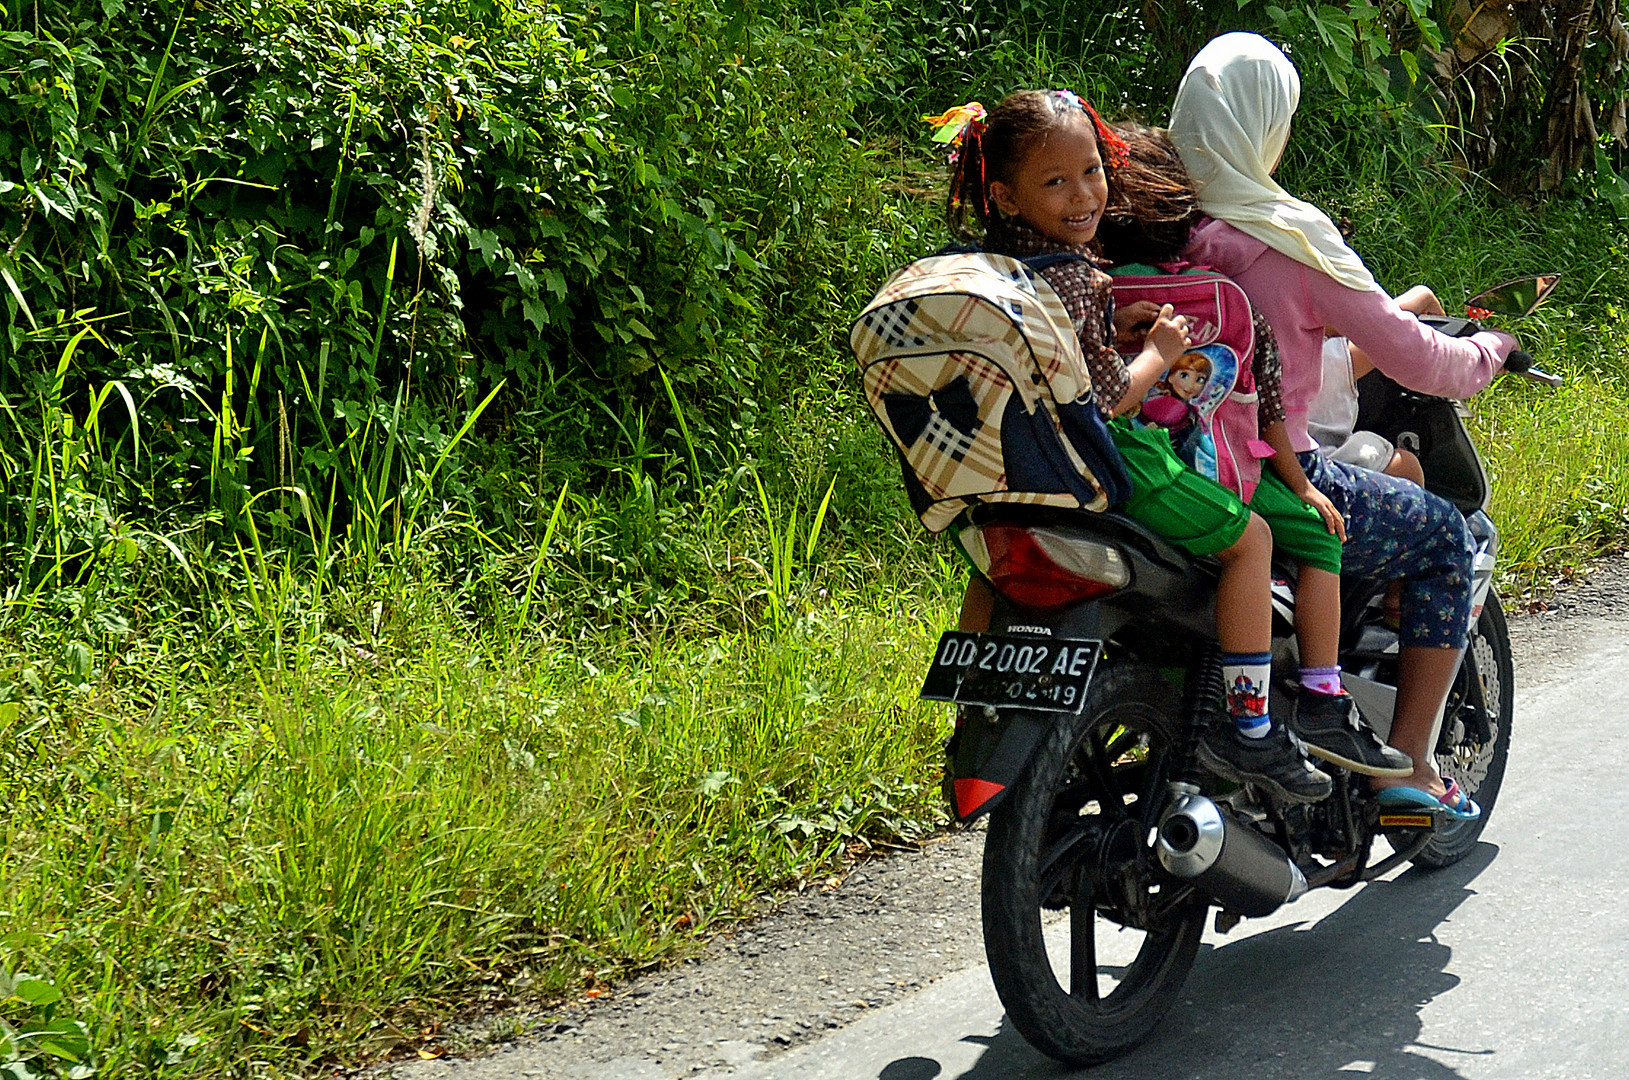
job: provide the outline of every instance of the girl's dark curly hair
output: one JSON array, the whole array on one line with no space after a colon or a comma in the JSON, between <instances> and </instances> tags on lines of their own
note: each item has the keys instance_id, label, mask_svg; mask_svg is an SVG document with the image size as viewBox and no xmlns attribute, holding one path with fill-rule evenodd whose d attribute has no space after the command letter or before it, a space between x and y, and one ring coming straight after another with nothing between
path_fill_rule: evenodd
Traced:
<instances>
[{"instance_id":1,"label":"girl's dark curly hair","mask_svg":"<svg viewBox=\"0 0 1629 1080\"><path fill-rule=\"evenodd\" d=\"M1201 215L1197 191L1175 147L1164 130L1130 122L1118 122L1111 127L1127 146L1127 160L1117 169L1097 236L1101 251L1111 264L1171 262L1179 258L1187 245L1193 227Z\"/></svg>"},{"instance_id":2,"label":"girl's dark curly hair","mask_svg":"<svg viewBox=\"0 0 1629 1080\"><path fill-rule=\"evenodd\" d=\"M1030 90L1011 93L993 108L983 121L968 125L960 151L953 167L945 219L952 235L964 239L981 239L992 211L988 191L989 182L998 181L1010 184L1020 163L1035 145L1060 126L1077 120L1093 126L1113 199L1117 166L1127 156L1117 137L1082 100L1069 91Z\"/></svg>"}]
</instances>

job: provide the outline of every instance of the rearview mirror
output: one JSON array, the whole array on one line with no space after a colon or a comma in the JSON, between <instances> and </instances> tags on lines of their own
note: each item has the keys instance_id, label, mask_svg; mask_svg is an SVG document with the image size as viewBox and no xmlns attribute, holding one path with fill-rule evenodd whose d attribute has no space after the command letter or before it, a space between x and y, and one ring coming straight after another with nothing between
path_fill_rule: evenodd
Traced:
<instances>
[{"instance_id":1,"label":"rearview mirror","mask_svg":"<svg viewBox=\"0 0 1629 1080\"><path fill-rule=\"evenodd\" d=\"M1544 302L1559 282L1560 274L1547 274L1515 279L1498 285L1474 296L1467 303L1467 314L1472 318L1479 319L1491 314L1498 314L1517 317L1528 315Z\"/></svg>"}]
</instances>

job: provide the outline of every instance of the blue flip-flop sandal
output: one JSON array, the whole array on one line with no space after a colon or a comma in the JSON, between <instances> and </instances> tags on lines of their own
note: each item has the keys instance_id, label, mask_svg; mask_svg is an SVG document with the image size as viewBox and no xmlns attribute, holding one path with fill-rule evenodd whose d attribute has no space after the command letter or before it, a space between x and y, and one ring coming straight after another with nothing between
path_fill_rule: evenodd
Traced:
<instances>
[{"instance_id":1,"label":"blue flip-flop sandal","mask_svg":"<svg viewBox=\"0 0 1629 1080\"><path fill-rule=\"evenodd\" d=\"M1377 795L1378 806L1384 811L1404 811L1442 813L1455 820L1466 821L1476 820L1481 814L1479 806L1463 792L1452 778L1446 778L1447 790L1439 799L1420 789L1405 786L1383 788Z\"/></svg>"}]
</instances>

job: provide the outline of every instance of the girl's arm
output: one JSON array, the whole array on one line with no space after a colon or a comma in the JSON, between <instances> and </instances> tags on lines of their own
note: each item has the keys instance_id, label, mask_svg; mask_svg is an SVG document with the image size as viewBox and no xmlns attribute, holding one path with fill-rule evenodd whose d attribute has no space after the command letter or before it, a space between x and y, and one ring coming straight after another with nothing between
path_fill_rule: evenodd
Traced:
<instances>
[{"instance_id":1,"label":"girl's arm","mask_svg":"<svg viewBox=\"0 0 1629 1080\"><path fill-rule=\"evenodd\" d=\"M1106 417L1114 418L1135 409L1187 344L1185 316L1173 316L1174 309L1168 304L1151 313L1137 312L1142 318L1152 317L1153 325L1138 356L1128 365L1112 346L1115 334L1111 282L1107 274L1078 263L1058 263L1040 271L1058 293L1070 315L1088 370L1097 407Z\"/></svg>"},{"instance_id":2,"label":"girl's arm","mask_svg":"<svg viewBox=\"0 0 1629 1080\"><path fill-rule=\"evenodd\" d=\"M1282 358L1276 336L1271 326L1260 310L1252 310L1252 316L1255 335L1255 346L1252 364L1258 401L1258 425L1263 431L1268 424L1286 419L1283 396Z\"/></svg>"},{"instance_id":3,"label":"girl's arm","mask_svg":"<svg viewBox=\"0 0 1629 1080\"><path fill-rule=\"evenodd\" d=\"M1116 417L1126 414L1141 404L1154 384L1165 374L1177 357L1181 356L1188 343L1186 316L1174 315L1174 307L1165 304L1160 310L1138 356L1126 366L1131 379L1126 390L1112 410L1111 415Z\"/></svg>"},{"instance_id":4,"label":"girl's arm","mask_svg":"<svg viewBox=\"0 0 1629 1080\"><path fill-rule=\"evenodd\" d=\"M1262 425L1263 438L1273 449L1272 465L1275 472L1293 494L1318 511L1330 533L1338 537L1343 544L1347 538L1345 521L1328 497L1311 485L1292 447L1282 420L1276 420Z\"/></svg>"}]
</instances>

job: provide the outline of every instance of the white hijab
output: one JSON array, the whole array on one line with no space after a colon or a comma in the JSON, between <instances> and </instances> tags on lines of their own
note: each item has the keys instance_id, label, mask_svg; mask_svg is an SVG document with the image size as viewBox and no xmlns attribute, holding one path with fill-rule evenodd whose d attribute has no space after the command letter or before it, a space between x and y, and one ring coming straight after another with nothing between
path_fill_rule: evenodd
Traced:
<instances>
[{"instance_id":1,"label":"white hijab","mask_svg":"<svg viewBox=\"0 0 1629 1080\"><path fill-rule=\"evenodd\" d=\"M1300 94L1300 77L1290 60L1274 44L1253 33L1233 32L1214 38L1194 57L1178 89L1171 116L1170 135L1197 186L1201 209L1303 264L1318 269L1351 289L1374 290L1379 288L1359 256L1346 243L1326 213L1286 192L1270 175L1286 145Z\"/></svg>"}]
</instances>

